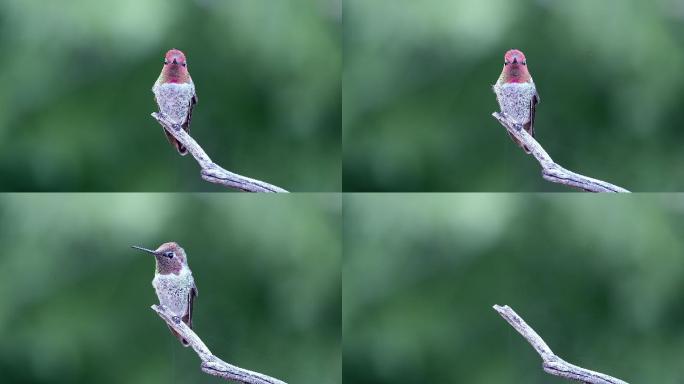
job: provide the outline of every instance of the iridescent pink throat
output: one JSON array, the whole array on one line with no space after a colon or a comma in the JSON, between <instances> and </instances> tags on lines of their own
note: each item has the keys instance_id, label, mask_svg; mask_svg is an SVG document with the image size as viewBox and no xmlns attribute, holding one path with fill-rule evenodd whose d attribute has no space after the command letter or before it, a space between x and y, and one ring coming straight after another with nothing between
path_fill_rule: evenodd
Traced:
<instances>
[{"instance_id":1,"label":"iridescent pink throat","mask_svg":"<svg viewBox=\"0 0 684 384\"><path fill-rule=\"evenodd\" d=\"M165 83L186 83L190 82L190 77L188 72L186 68L181 66L178 64L169 64L163 68L164 80Z\"/></svg>"},{"instance_id":2,"label":"iridescent pink throat","mask_svg":"<svg viewBox=\"0 0 684 384\"><path fill-rule=\"evenodd\" d=\"M522 66L519 64L512 64L504 67L503 76L504 74L504 82L509 83L524 83L530 81L531 77L526 67Z\"/></svg>"}]
</instances>

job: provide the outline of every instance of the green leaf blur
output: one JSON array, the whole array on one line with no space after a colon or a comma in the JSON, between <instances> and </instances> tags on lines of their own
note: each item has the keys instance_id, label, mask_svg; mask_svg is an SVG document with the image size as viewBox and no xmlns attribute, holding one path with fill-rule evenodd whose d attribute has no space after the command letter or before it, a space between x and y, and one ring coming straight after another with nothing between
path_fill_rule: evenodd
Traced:
<instances>
[{"instance_id":1,"label":"green leaf blur","mask_svg":"<svg viewBox=\"0 0 684 384\"><path fill-rule=\"evenodd\" d=\"M3 54L0 94L0 190L12 191L210 191L224 189L201 180L198 165L190 158L181 158L167 142L160 126L149 115L156 110L151 89L161 70L164 53L172 47L185 51L199 98L193 117L191 133L215 162L232 171L295 191L339 191L341 187L340 99L341 43L341 6L339 0L298 0L277 2L266 0L144 0L119 0L112 2L80 0L49 1L35 0L5 0L0 3L0 50Z\"/></svg>"},{"instance_id":2,"label":"green leaf blur","mask_svg":"<svg viewBox=\"0 0 684 384\"><path fill-rule=\"evenodd\" d=\"M512 48L522 49L542 100L536 114L537 138L554 160L569 169L637 191L675 191L684 189L684 116L681 112L684 95L684 8L680 0L572 0L424 0L349 0L344 2L343 142L344 148L344 189L350 191L564 191L568 188L551 184L541 179L539 165L513 144L503 128L490 115L499 109L491 87L500 75L505 51Z\"/></svg>"},{"instance_id":3,"label":"green leaf blur","mask_svg":"<svg viewBox=\"0 0 684 384\"><path fill-rule=\"evenodd\" d=\"M233 364L282 379L289 383L339 384L341 379L341 297L341 212L339 196L312 195L275 197L215 194L109 194L59 195L24 194L0 196L0 341L0 382L5 383L212 383L223 382L200 371L199 357L190 349L183 348L149 306L158 302L151 284L154 272L154 258L129 247L133 244L154 248L166 241L177 241L185 250L200 293L195 303L193 322L196 331L214 354Z\"/></svg>"},{"instance_id":4,"label":"green leaf blur","mask_svg":"<svg viewBox=\"0 0 684 384\"><path fill-rule=\"evenodd\" d=\"M681 384L684 374L681 357L684 346L684 310L681 303L684 290L684 237L684 198L676 195L631 196L619 199L603 196L467 194L455 195L358 195L344 196L343 322L344 357L343 382L358 384L430 383L529 383L566 383L543 372L540 358L529 344L492 309L493 304L511 305L545 340L556 354L572 363L618 377L630 383Z\"/></svg>"}]
</instances>

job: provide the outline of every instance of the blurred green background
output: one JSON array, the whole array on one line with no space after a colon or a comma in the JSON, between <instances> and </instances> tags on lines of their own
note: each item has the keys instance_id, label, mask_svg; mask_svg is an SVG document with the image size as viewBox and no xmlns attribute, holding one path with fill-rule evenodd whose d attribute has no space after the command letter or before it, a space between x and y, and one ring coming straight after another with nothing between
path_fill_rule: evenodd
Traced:
<instances>
[{"instance_id":1,"label":"blurred green background","mask_svg":"<svg viewBox=\"0 0 684 384\"><path fill-rule=\"evenodd\" d=\"M153 258L130 248L132 244L154 247L165 241L177 241L186 251L199 291L193 319L195 330L214 353L230 363L276 377L290 383L330 384L341 383L341 298L341 212L339 196L312 195L271 198L239 195L198 194L186 195L130 194L64 195L0 195L0 310L0 380L4 383L211 383L224 382L200 371L200 360L192 350L183 348L149 306L158 302L151 284L154 271Z\"/></svg>"},{"instance_id":2,"label":"blurred green background","mask_svg":"<svg viewBox=\"0 0 684 384\"><path fill-rule=\"evenodd\" d=\"M481 194L439 195L351 195L344 198L343 323L344 357L343 382L360 384L429 383L565 383L542 372L541 360L529 344L492 309L493 304L510 305L543 337L555 353L573 363L616 376L631 383L683 383L684 373L681 358L684 347L684 258L684 237L684 197L672 195L656 195L627 197Z\"/></svg>"},{"instance_id":3,"label":"blurred green background","mask_svg":"<svg viewBox=\"0 0 684 384\"><path fill-rule=\"evenodd\" d=\"M150 89L161 71L164 52L173 47L185 51L199 98L193 117L191 133L215 162L232 171L296 191L339 191L341 187L341 0L299 0L285 1L253 0L121 0L114 2L71 0L53 2L38 0L5 0L0 3L0 49L3 53L0 95L0 191L207 191L224 189L201 180L198 165L190 158L181 158L167 142L160 126L149 115L157 109Z\"/></svg>"},{"instance_id":4,"label":"blurred green background","mask_svg":"<svg viewBox=\"0 0 684 384\"><path fill-rule=\"evenodd\" d=\"M491 88L501 72L505 50L519 48L527 55L529 67L541 97L536 116L537 138L556 161L567 168L635 190L650 191L684 191L684 116L681 112L684 98L684 3L679 0L576 0L427 0L348 0L343 3L344 20L343 47L344 54L343 93L344 190L360 191L563 191L568 189L542 180L539 165L513 144L503 128L490 115L499 108Z\"/></svg>"}]
</instances>

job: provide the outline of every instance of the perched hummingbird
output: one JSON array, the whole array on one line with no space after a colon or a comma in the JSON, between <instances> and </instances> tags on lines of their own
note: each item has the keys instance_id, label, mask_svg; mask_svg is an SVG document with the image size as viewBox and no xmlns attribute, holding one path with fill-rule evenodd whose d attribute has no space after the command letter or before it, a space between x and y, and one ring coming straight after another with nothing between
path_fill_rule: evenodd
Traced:
<instances>
[{"instance_id":1,"label":"perched hummingbird","mask_svg":"<svg viewBox=\"0 0 684 384\"><path fill-rule=\"evenodd\" d=\"M527 132L534 137L535 133L534 129L535 109L540 100L539 96L532 78L529 72L524 54L520 50L512 49L505 53L503 69L499 78L493 88L502 112L515 122L522 125ZM525 150L526 153L530 153L529 149L524 146L516 139L511 135L512 139Z\"/></svg>"},{"instance_id":2,"label":"perched hummingbird","mask_svg":"<svg viewBox=\"0 0 684 384\"><path fill-rule=\"evenodd\" d=\"M185 322L192 330L192 322L193 302L198 293L191 271L188 265L185 251L176 242L168 242L159 246L156 250L152 250L137 246L132 247L154 255L156 259L156 269L152 284L158 297L161 306L165 307L173 316L175 320ZM188 346L188 342L172 329L170 328L173 334L181 341L184 346Z\"/></svg>"},{"instance_id":3,"label":"perched hummingbird","mask_svg":"<svg viewBox=\"0 0 684 384\"><path fill-rule=\"evenodd\" d=\"M179 125L187 132L189 132L192 110L198 99L195 90L194 84L188 71L185 55L180 50L172 49L166 53L162 70L160 75L152 89L160 112L175 124ZM180 154L184 156L188 150L178 142L173 136L163 129L170 143L175 146Z\"/></svg>"}]
</instances>

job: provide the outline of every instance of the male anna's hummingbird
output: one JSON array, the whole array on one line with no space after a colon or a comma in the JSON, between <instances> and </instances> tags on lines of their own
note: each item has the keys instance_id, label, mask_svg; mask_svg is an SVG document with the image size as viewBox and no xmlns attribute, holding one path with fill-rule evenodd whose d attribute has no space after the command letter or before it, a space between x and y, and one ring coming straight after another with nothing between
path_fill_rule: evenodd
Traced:
<instances>
[{"instance_id":1,"label":"male anna's hummingbird","mask_svg":"<svg viewBox=\"0 0 684 384\"><path fill-rule=\"evenodd\" d=\"M184 53L176 49L171 49L166 53L162 70L160 75L152 89L160 112L175 124L179 125L187 132L189 132L192 112L194 106L197 102L197 97L194 85L187 68L187 63ZM173 136L163 129L170 143L177 148L179 154L184 155L187 153L187 149L178 142Z\"/></svg>"},{"instance_id":2,"label":"male anna's hummingbird","mask_svg":"<svg viewBox=\"0 0 684 384\"><path fill-rule=\"evenodd\" d=\"M503 70L497 82L493 87L495 93L502 112L515 122L522 125L527 132L534 137L535 133L534 128L535 109L540 100L533 80L528 70L525 56L521 51L513 49L505 53ZM514 141L524 149L526 153L530 153L529 149L522 145L518 140L511 136Z\"/></svg>"},{"instance_id":3,"label":"male anna's hummingbird","mask_svg":"<svg viewBox=\"0 0 684 384\"><path fill-rule=\"evenodd\" d=\"M155 275L152 282L159 300L161 306L165 307L173 316L175 320L182 321L192 329L192 320L193 302L198 293L191 271L188 265L185 251L176 242L168 242L159 246L156 250L152 250L137 246L132 247L149 253L154 255L156 259L156 264ZM177 336L184 346L188 346L188 342L170 328L173 334Z\"/></svg>"}]
</instances>

